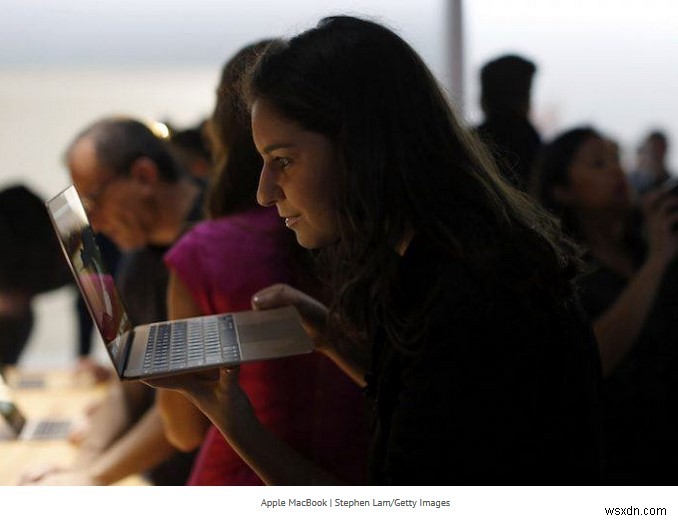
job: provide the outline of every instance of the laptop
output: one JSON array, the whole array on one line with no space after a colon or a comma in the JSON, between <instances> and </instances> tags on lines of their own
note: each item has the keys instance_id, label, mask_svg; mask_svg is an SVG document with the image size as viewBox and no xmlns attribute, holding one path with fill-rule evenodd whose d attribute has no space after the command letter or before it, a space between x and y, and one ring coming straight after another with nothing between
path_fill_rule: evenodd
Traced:
<instances>
[{"instance_id":1,"label":"laptop","mask_svg":"<svg viewBox=\"0 0 678 521\"><path fill-rule=\"evenodd\" d=\"M312 349L312 343L302 326L301 319L296 309L292 306L267 311L247 311L138 325L132 324L128 316L111 274L106 268L85 211L74 186L70 186L46 203L47 208L67 261L108 352L118 377L122 380L148 379L215 367L237 365L242 363L309 353Z\"/></svg>"},{"instance_id":2,"label":"laptop","mask_svg":"<svg viewBox=\"0 0 678 521\"><path fill-rule=\"evenodd\" d=\"M5 420L0 426L0 440L12 440L16 439L25 440L47 440L66 439L71 429L71 421L58 419L27 419L12 400L0 399L0 416Z\"/></svg>"},{"instance_id":3,"label":"laptop","mask_svg":"<svg viewBox=\"0 0 678 521\"><path fill-rule=\"evenodd\" d=\"M10 395L9 388L5 382L4 371L0 371L0 419L0 440L43 440L66 439L71 428L71 421L54 418L46 419L27 419L22 413Z\"/></svg>"}]
</instances>

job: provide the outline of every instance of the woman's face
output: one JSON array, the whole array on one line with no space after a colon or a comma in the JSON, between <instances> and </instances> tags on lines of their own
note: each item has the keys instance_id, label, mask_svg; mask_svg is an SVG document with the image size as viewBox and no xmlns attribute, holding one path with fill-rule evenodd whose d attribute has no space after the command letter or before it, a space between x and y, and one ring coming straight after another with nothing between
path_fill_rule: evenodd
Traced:
<instances>
[{"instance_id":1,"label":"woman's face","mask_svg":"<svg viewBox=\"0 0 678 521\"><path fill-rule=\"evenodd\" d=\"M627 209L632 203L632 197L629 183L621 166L616 145L610 141L597 136L593 136L586 140L578 149L568 170L568 185L561 190L558 198L566 205L578 210L600 210Z\"/></svg>"},{"instance_id":2,"label":"woman's face","mask_svg":"<svg viewBox=\"0 0 678 521\"><path fill-rule=\"evenodd\" d=\"M306 248L313 249L322 247L337 241L339 237L334 198L340 167L339 156L333 143L322 134L305 130L299 124L284 117L269 103L263 100L256 100L252 107L252 127L254 142L264 161L256 199L263 206L276 205L279 214L285 221L285 225L295 232L299 244Z\"/></svg>"}]
</instances>

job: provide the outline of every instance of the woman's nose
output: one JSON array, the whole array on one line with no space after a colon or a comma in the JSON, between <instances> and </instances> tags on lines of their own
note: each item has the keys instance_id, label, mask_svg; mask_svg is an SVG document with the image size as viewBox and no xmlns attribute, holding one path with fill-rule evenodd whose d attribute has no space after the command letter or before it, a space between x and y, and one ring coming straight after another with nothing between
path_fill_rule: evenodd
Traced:
<instances>
[{"instance_id":1,"label":"woman's nose","mask_svg":"<svg viewBox=\"0 0 678 521\"><path fill-rule=\"evenodd\" d=\"M277 181L277 176L266 166L264 166L261 172L257 192L257 200L258 204L265 207L274 205L283 198L283 193Z\"/></svg>"}]
</instances>

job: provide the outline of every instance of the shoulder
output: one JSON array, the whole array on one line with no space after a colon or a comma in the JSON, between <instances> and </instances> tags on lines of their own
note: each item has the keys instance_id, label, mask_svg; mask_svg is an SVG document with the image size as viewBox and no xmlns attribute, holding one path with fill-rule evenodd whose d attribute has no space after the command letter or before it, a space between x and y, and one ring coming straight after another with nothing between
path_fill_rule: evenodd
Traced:
<instances>
[{"instance_id":1,"label":"shoulder","mask_svg":"<svg viewBox=\"0 0 678 521\"><path fill-rule=\"evenodd\" d=\"M205 248L222 250L242 246L242 241L255 241L273 234L284 232L281 221L274 208L257 208L248 211L200 222L187 231L175 244L170 251L171 257L187 251Z\"/></svg>"}]
</instances>

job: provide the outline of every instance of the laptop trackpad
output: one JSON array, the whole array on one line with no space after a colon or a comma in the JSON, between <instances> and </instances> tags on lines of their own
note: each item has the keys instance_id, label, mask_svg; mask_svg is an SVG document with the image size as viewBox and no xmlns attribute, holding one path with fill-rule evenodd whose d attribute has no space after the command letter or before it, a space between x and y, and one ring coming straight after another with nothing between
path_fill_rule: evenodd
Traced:
<instances>
[{"instance_id":1,"label":"laptop trackpad","mask_svg":"<svg viewBox=\"0 0 678 521\"><path fill-rule=\"evenodd\" d=\"M313 347L309 338L298 320L285 319L269 320L263 323L249 323L245 321L237 325L238 336L240 341L243 361L248 360L266 359L311 352Z\"/></svg>"}]
</instances>

